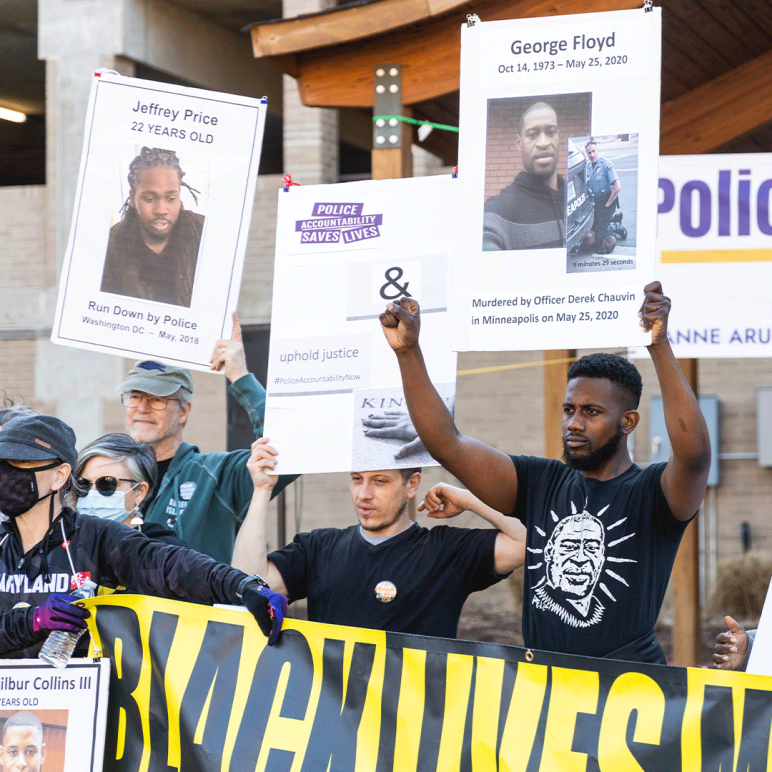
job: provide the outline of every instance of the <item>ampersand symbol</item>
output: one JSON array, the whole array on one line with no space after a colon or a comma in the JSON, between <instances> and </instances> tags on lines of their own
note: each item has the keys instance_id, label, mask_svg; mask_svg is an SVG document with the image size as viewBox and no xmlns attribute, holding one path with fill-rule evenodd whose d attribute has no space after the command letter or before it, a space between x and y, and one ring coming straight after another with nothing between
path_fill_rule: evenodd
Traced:
<instances>
[{"instance_id":1,"label":"ampersand symbol","mask_svg":"<svg viewBox=\"0 0 772 772\"><path fill-rule=\"evenodd\" d=\"M407 290L410 282L405 282L404 286L400 286L397 282L403 276L403 271L400 267L396 266L388 269L385 273L385 277L388 281L380 289L380 295L383 299L390 300L394 300L402 296L409 297L413 297ZM396 294L387 294L386 291L389 286L393 286L397 290ZM394 271L397 275L392 275Z\"/></svg>"}]
</instances>

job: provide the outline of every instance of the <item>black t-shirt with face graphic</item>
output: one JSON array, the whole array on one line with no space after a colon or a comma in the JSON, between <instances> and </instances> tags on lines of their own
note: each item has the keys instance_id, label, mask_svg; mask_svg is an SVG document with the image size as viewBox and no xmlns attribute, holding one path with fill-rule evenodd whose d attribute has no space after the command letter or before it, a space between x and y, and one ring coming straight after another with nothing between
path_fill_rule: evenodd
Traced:
<instances>
[{"instance_id":1,"label":"black t-shirt with face graphic","mask_svg":"<svg viewBox=\"0 0 772 772\"><path fill-rule=\"evenodd\" d=\"M308 619L318 622L449 638L455 637L462 607L470 593L485 589L505 577L495 571L495 543L498 532L493 529L468 529L438 525L430 529L413 524L404 531L378 544L371 544L363 538L357 525L344 529L325 528L297 535L289 545L268 555L283 578L291 601L308 597Z\"/></svg>"},{"instance_id":2,"label":"black t-shirt with face graphic","mask_svg":"<svg viewBox=\"0 0 772 772\"><path fill-rule=\"evenodd\" d=\"M524 585L523 634L526 646L544 650L597 657L609 654L653 630L665 593L679 543L687 524L674 519L659 483L666 464L656 464L643 469L635 465L614 479L601 481L587 477L557 461L532 457L512 457L518 476L518 497L513 515L525 524L528 534Z\"/></svg>"}]
</instances>

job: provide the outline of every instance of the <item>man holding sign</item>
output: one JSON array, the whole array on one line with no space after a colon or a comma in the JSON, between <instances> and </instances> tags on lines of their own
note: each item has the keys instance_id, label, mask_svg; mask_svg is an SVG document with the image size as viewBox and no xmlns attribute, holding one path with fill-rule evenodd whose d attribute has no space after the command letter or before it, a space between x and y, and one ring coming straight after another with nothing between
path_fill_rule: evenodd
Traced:
<instances>
[{"instance_id":1,"label":"man holding sign","mask_svg":"<svg viewBox=\"0 0 772 772\"><path fill-rule=\"evenodd\" d=\"M126 410L125 418L127 431L135 441L149 444L155 452L159 469L158 483L142 505L146 521L170 528L190 547L224 563L230 563L237 528L246 513L252 494L252 484L246 465L250 450L201 454L197 447L183 442L183 431L191 412L193 383L189 370L153 361L136 362L125 381L117 387ZM211 370L223 371L230 383L229 392L248 414L256 436L262 436L266 390L248 370L237 317L234 312L232 340L218 340L211 358ZM283 475L275 489L274 495L296 478Z\"/></svg>"},{"instance_id":2,"label":"man holding sign","mask_svg":"<svg viewBox=\"0 0 772 772\"><path fill-rule=\"evenodd\" d=\"M639 422L637 407L643 386L634 365L616 355L596 354L581 358L569 368L562 422L565 465L553 460L508 455L460 433L429 379L418 342L420 323L418 304L407 298L389 305L381 320L386 338L397 355L410 416L426 450L486 504L525 523L529 555L524 586L523 633L526 646L545 650L664 664L666 660L653 631L682 534L704 498L710 462L708 429L697 402L674 357L666 334L670 303L658 281L647 285L639 316L644 330L653 332L649 351L659 379L672 455L668 462L641 469L631 462L626 440Z\"/></svg>"},{"instance_id":3,"label":"man holding sign","mask_svg":"<svg viewBox=\"0 0 772 772\"><path fill-rule=\"evenodd\" d=\"M263 439L254 442L248 464L255 487L252 504L237 538L232 565L247 573L260 575L272 590L289 595L290 602L307 597L310 621L415 634L454 638L462 608L469 595L497 583L525 561L525 530L521 524L493 511L468 492L441 483L431 490L419 507L435 518L449 518L469 509L495 526L491 529L471 529L439 526L428 530L410 519L407 502L415 496L422 476L418 468L351 472L350 491L359 524L344 529L324 528L297 535L289 545L266 555L265 525L270 494L277 477L271 474L278 452Z\"/></svg>"}]
</instances>

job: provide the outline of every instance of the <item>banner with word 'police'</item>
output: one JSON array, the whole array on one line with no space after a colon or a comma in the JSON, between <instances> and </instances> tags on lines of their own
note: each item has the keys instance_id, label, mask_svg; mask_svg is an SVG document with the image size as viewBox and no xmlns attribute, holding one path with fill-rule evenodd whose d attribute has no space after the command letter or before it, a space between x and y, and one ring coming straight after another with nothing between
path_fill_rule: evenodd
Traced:
<instances>
[{"instance_id":1,"label":"banner with word 'police'","mask_svg":"<svg viewBox=\"0 0 772 772\"><path fill-rule=\"evenodd\" d=\"M282 474L371 470L434 465L409 418L396 356L385 339L379 319L389 303L403 297L415 299L421 306L421 341L429 375L451 412L455 396L456 356L452 350L448 308L449 261L453 238L450 228L459 181L449 176L354 182L346 184L291 187L279 193L269 359L266 388L265 433L279 452L277 471Z\"/></svg>"},{"instance_id":2,"label":"banner with word 'police'","mask_svg":"<svg viewBox=\"0 0 772 772\"><path fill-rule=\"evenodd\" d=\"M659 178L658 243L661 260L656 272L673 303L668 323L668 334L677 357L687 358L772 357L772 180L772 153L666 156L660 157ZM637 350L637 355L648 356L646 350Z\"/></svg>"},{"instance_id":3,"label":"banner with word 'police'","mask_svg":"<svg viewBox=\"0 0 772 772\"><path fill-rule=\"evenodd\" d=\"M91 629L104 654L112 659L105 772L320 771L385 772L389 771L564 772L569 770L691 772L706 770L764 770L768 769L772 704L772 678L704 669L688 669L559 655L495 644L432 638L287 620L279 644L269 648L252 616L243 611L131 596L115 596L86 601L92 610Z\"/></svg>"}]
</instances>

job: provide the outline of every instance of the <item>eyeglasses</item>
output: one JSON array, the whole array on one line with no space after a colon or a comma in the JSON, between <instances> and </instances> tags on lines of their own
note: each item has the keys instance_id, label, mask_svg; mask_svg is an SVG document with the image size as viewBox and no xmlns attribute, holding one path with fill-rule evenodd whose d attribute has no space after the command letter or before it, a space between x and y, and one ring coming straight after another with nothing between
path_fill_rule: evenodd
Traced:
<instances>
[{"instance_id":1,"label":"eyeglasses","mask_svg":"<svg viewBox=\"0 0 772 772\"><path fill-rule=\"evenodd\" d=\"M103 476L92 482L85 478L78 478L77 482L79 490L75 493L78 497L82 498L86 496L93 486L101 495L106 497L111 496L115 493L119 482L123 481L133 483L135 488L140 483L132 479L122 478L116 478L112 476Z\"/></svg>"},{"instance_id":2,"label":"eyeglasses","mask_svg":"<svg viewBox=\"0 0 772 772\"><path fill-rule=\"evenodd\" d=\"M157 411L164 410L169 401L180 401L172 397L161 397L148 394L141 392L132 391L130 392L125 392L121 394L121 402L125 407L134 408L139 407L144 398L149 408Z\"/></svg>"}]
</instances>

